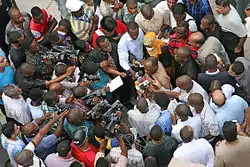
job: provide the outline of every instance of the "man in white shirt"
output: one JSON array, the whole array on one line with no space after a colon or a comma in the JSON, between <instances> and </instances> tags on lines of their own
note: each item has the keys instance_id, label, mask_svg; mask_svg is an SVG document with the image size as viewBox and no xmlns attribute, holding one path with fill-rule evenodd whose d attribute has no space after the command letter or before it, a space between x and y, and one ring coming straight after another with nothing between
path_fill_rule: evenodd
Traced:
<instances>
[{"instance_id":1,"label":"man in white shirt","mask_svg":"<svg viewBox=\"0 0 250 167\"><path fill-rule=\"evenodd\" d=\"M182 140L180 136L180 132L183 127L187 125L192 127L194 131L194 138L197 139L200 137L201 125L201 121L200 117L190 117L191 111L189 107L185 104L179 104L176 108L175 112L177 117L181 119L178 120L176 125L173 125L172 134L172 136L180 142Z\"/></svg>"},{"instance_id":2,"label":"man in white shirt","mask_svg":"<svg viewBox=\"0 0 250 167\"><path fill-rule=\"evenodd\" d=\"M213 142L218 135L219 137L220 132L219 129L219 125L216 119L215 113L214 112L211 108L206 101L204 101L202 96L198 93L193 93L189 95L188 100L189 105L194 109L192 110L191 110L194 116L200 117L202 125L201 126L200 137L207 139L207 140L212 143L214 148L216 143L217 142Z\"/></svg>"},{"instance_id":3,"label":"man in white shirt","mask_svg":"<svg viewBox=\"0 0 250 167\"><path fill-rule=\"evenodd\" d=\"M194 18L186 13L186 9L184 5L182 3L178 3L174 8L172 12L173 12L173 17L174 15L175 22L171 23L171 27L174 28L182 22L184 21L188 22L189 26L189 31L194 32L198 31L198 29L195 21Z\"/></svg>"},{"instance_id":4,"label":"man in white shirt","mask_svg":"<svg viewBox=\"0 0 250 167\"><path fill-rule=\"evenodd\" d=\"M128 111L128 120L132 127L136 129L140 137L141 136L147 136L148 133L150 129L150 126L154 124L160 116L161 108L156 104L149 101L149 100L142 97L138 99L135 109L131 110Z\"/></svg>"},{"instance_id":5,"label":"man in white shirt","mask_svg":"<svg viewBox=\"0 0 250 167\"><path fill-rule=\"evenodd\" d=\"M242 52L245 41L247 37L247 30L245 26L244 26L240 17L238 13L234 7L230 4L229 0L217 0L215 1L216 5L216 11L219 15L218 16L217 21L221 27L222 28L222 32L226 32L228 34L224 34L223 37L224 38L229 38L226 40L230 42L231 43L232 43L233 48L227 48L226 46L226 50L230 50L234 51L234 53L238 53ZM229 56L232 63L236 57L233 53L229 53ZM233 33L229 36L233 36L232 37L236 35L239 40L238 39L232 40L230 41L228 32L229 33Z\"/></svg>"},{"instance_id":6,"label":"man in white shirt","mask_svg":"<svg viewBox=\"0 0 250 167\"><path fill-rule=\"evenodd\" d=\"M11 165L14 167L18 166L17 165L15 159L15 158L20 151L25 147L25 143L23 142L19 136L20 134L20 127L16 125L12 122L7 122L7 123L3 125L2 129L1 142L2 147L7 151L10 161Z\"/></svg>"},{"instance_id":7,"label":"man in white shirt","mask_svg":"<svg viewBox=\"0 0 250 167\"><path fill-rule=\"evenodd\" d=\"M208 102L209 101L209 97L207 93L199 84L192 80L189 76L185 75L183 75L176 79L176 85L177 87L172 91L163 91L167 94L172 97L179 98L179 100L184 101L182 102L187 102L188 96L192 93L199 93L203 96L204 100Z\"/></svg>"},{"instance_id":8,"label":"man in white shirt","mask_svg":"<svg viewBox=\"0 0 250 167\"><path fill-rule=\"evenodd\" d=\"M6 115L11 118L12 118L17 122L22 125L31 122L31 118L32 118L27 104L21 94L21 89L19 89L16 85L12 84L9 84L4 88L2 98L6 112Z\"/></svg>"},{"instance_id":9,"label":"man in white shirt","mask_svg":"<svg viewBox=\"0 0 250 167\"><path fill-rule=\"evenodd\" d=\"M143 50L143 42L144 34L142 30L141 30L136 22L129 22L127 25L128 32L123 35L120 40L118 44L118 49L119 61L122 68L127 71L129 70L132 74L133 75L135 75L135 73L131 68L130 64L132 63L132 60L138 60L138 61L142 60L144 55Z\"/></svg>"},{"instance_id":10,"label":"man in white shirt","mask_svg":"<svg viewBox=\"0 0 250 167\"><path fill-rule=\"evenodd\" d=\"M212 147L207 140L203 139L203 138L195 140L194 137L194 133L192 127L188 126L186 126L181 129L180 133L183 143L174 153L174 158L176 158L185 159L195 163L200 163L206 166L207 167L214 167L214 158L215 158L213 149Z\"/></svg>"}]
</instances>

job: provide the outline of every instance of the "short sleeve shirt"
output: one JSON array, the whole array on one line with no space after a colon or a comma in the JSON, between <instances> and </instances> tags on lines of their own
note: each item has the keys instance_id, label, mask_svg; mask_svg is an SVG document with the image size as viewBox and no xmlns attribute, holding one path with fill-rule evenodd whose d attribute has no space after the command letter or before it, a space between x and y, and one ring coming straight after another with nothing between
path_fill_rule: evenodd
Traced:
<instances>
[{"instance_id":1,"label":"short sleeve shirt","mask_svg":"<svg viewBox=\"0 0 250 167\"><path fill-rule=\"evenodd\" d=\"M42 9L42 10L44 17L44 22L41 24L35 23L33 18L31 19L30 24L30 29L34 37L37 42L40 42L48 31L48 26L49 22L53 19L53 16L50 14L44 9Z\"/></svg>"},{"instance_id":2,"label":"short sleeve shirt","mask_svg":"<svg viewBox=\"0 0 250 167\"><path fill-rule=\"evenodd\" d=\"M136 16L135 21L136 22L138 23L139 27L143 29L144 32L155 32L157 34L159 33L162 26L163 25L169 25L169 16L167 12L166 11L163 15L161 11L155 10L154 11L154 15L152 19L150 21L146 20L142 14L143 13L140 13Z\"/></svg>"}]
</instances>

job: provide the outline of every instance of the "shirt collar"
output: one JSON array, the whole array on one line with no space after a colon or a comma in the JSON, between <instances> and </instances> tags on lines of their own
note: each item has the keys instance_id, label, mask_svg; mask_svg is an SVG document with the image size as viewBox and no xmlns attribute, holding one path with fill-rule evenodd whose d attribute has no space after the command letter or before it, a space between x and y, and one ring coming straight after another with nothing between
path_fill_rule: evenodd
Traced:
<instances>
[{"instance_id":1,"label":"shirt collar","mask_svg":"<svg viewBox=\"0 0 250 167\"><path fill-rule=\"evenodd\" d=\"M66 33L61 31L57 31L58 33L58 34L62 35L66 35Z\"/></svg>"},{"instance_id":2,"label":"shirt collar","mask_svg":"<svg viewBox=\"0 0 250 167\"><path fill-rule=\"evenodd\" d=\"M213 73L208 72L208 70L205 72L206 74L212 76L216 75L220 73L219 69L218 68L216 72L211 72Z\"/></svg>"}]
</instances>

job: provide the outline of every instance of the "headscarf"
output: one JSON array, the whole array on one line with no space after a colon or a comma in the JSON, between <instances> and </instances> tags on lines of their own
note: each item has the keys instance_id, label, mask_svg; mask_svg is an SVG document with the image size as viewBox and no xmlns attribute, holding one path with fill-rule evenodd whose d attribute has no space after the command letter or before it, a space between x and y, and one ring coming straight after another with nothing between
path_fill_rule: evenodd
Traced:
<instances>
[{"instance_id":1,"label":"headscarf","mask_svg":"<svg viewBox=\"0 0 250 167\"><path fill-rule=\"evenodd\" d=\"M161 53L162 53L161 49L165 44L162 40L158 39L155 33L156 32L147 32L144 37L144 44L146 47L148 54L151 56L158 58Z\"/></svg>"}]
</instances>

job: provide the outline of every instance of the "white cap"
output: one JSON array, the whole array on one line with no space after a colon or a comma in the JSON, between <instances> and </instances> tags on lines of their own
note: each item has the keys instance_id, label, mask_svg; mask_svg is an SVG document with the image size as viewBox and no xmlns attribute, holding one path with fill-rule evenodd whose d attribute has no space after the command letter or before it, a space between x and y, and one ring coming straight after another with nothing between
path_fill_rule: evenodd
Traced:
<instances>
[{"instance_id":1,"label":"white cap","mask_svg":"<svg viewBox=\"0 0 250 167\"><path fill-rule=\"evenodd\" d=\"M70 10L70 12L75 12L79 11L81 7L81 6L85 3L80 0L67 0L66 5L65 5L68 10Z\"/></svg>"}]
</instances>

